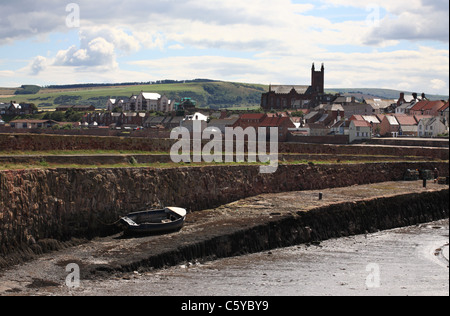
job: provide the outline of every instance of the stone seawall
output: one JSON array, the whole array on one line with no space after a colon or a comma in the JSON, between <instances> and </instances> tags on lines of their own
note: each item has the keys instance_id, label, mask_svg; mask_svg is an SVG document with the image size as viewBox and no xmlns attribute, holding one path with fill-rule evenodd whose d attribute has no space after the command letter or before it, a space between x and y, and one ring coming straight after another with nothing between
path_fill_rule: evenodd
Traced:
<instances>
[{"instance_id":1,"label":"stone seawall","mask_svg":"<svg viewBox=\"0 0 450 316\"><path fill-rule=\"evenodd\" d=\"M53 248L57 246L48 241L64 242L76 238L89 238L106 235L115 232L111 224L127 213L160 204L182 206L193 212L215 207L247 197L267 193L321 189L402 180L404 173L407 169L428 169L439 168L441 176L449 176L449 163L408 162L400 163L341 164L327 165L281 165L275 174L259 174L259 166L229 166L189 167L166 169L138 168L103 169L56 169L40 170L0 171L0 257L20 251L20 256L30 252L41 252L46 247Z\"/></svg>"},{"instance_id":2,"label":"stone seawall","mask_svg":"<svg viewBox=\"0 0 450 316\"><path fill-rule=\"evenodd\" d=\"M179 264L185 262L212 260L264 251L306 243L319 243L324 240L368 233L440 220L449 216L449 190L406 194L333 204L316 208L308 212L298 212L243 229L238 229L228 233L218 233L216 237L206 238L200 241L187 242L183 246L154 254L143 253L132 259L117 260L113 265L96 267L91 266L88 273L92 275L105 273L143 271L151 269L158 269Z\"/></svg>"}]
</instances>

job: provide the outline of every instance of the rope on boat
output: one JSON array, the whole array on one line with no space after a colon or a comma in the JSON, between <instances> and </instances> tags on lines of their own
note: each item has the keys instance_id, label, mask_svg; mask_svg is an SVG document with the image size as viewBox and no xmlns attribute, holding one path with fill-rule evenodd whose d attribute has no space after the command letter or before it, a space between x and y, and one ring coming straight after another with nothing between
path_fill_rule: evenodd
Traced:
<instances>
[{"instance_id":1,"label":"rope on boat","mask_svg":"<svg viewBox=\"0 0 450 316\"><path fill-rule=\"evenodd\" d=\"M97 218L96 221L105 226L113 226L120 222L122 220L120 219L113 223L109 224L105 223L101 221Z\"/></svg>"}]
</instances>

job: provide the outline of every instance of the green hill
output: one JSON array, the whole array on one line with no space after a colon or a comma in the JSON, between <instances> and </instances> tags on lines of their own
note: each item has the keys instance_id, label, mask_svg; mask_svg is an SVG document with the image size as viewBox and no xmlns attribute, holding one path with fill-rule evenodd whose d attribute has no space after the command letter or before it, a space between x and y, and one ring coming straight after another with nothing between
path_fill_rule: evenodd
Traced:
<instances>
[{"instance_id":1,"label":"green hill","mask_svg":"<svg viewBox=\"0 0 450 316\"><path fill-rule=\"evenodd\" d=\"M407 95L412 95L413 92L394 90L390 89L368 88L350 88L352 89L344 88L334 88L332 89L327 89L326 92L334 94L337 93L344 95L352 95L360 99L365 98L369 98L392 99L398 99L402 91ZM431 100L448 100L449 96L437 95L429 95L425 93L427 98ZM416 92L420 97L423 92Z\"/></svg>"},{"instance_id":2,"label":"green hill","mask_svg":"<svg viewBox=\"0 0 450 316\"><path fill-rule=\"evenodd\" d=\"M93 105L97 108L105 108L108 99L112 98L116 99L125 98L129 98L132 94L138 95L141 91L148 92L153 92L165 95L170 99L177 101L185 97L189 97L197 101L198 107L217 108L225 108L238 107L243 108L260 106L261 94L268 89L268 86L253 84L213 81L206 82L175 83L167 84L127 85L93 87L81 88L51 88L44 88L35 94L23 94L11 96L3 98L0 94L0 102L9 102L12 100L19 103L24 102L33 103L39 107L49 109L54 108L60 105Z\"/></svg>"}]
</instances>

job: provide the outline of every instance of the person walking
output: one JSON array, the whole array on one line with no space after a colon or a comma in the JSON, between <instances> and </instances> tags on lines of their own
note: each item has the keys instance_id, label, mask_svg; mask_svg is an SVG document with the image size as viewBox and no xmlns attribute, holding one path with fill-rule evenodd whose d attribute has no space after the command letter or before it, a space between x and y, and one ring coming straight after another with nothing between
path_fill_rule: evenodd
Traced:
<instances>
[{"instance_id":1,"label":"person walking","mask_svg":"<svg viewBox=\"0 0 450 316\"><path fill-rule=\"evenodd\" d=\"M437 183L439 176L439 171L436 167L434 170L434 183Z\"/></svg>"}]
</instances>

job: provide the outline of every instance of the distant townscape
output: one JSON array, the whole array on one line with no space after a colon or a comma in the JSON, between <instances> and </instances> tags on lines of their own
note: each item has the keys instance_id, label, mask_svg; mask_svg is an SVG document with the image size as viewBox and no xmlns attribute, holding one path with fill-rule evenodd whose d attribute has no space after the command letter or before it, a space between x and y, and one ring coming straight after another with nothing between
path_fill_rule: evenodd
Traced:
<instances>
[{"instance_id":1,"label":"distant townscape","mask_svg":"<svg viewBox=\"0 0 450 316\"><path fill-rule=\"evenodd\" d=\"M347 95L325 93L325 64L317 72L314 63L311 69L311 83L307 85L270 85L268 90L261 94L260 110L218 110L199 108L196 101L189 97L173 100L162 94L142 91L138 94L125 98L109 99L105 105L106 109L97 109L91 105L62 105L57 107L55 112L46 114L39 119L31 118L41 112L34 104L17 103L13 100L9 103L0 103L0 132L17 132L33 130L40 132L47 130L59 133L80 131L80 134L109 135L128 131L152 137L151 135L168 135L173 128L183 125L192 131L193 121L201 121L202 128L214 127L224 133L226 127L278 127L280 141L345 144L364 141L379 137L420 137L424 138L449 137L449 100L429 100L424 93L400 94L397 99L363 98Z\"/></svg>"}]
</instances>

